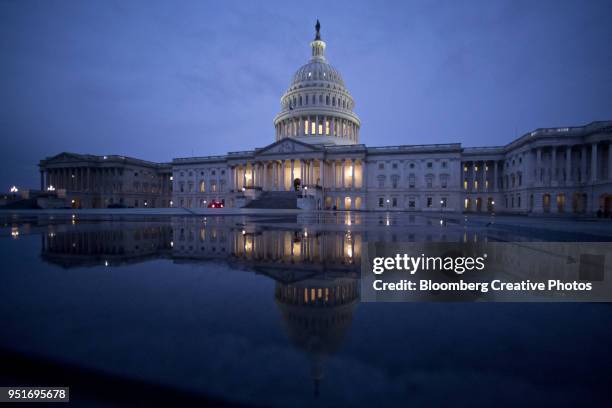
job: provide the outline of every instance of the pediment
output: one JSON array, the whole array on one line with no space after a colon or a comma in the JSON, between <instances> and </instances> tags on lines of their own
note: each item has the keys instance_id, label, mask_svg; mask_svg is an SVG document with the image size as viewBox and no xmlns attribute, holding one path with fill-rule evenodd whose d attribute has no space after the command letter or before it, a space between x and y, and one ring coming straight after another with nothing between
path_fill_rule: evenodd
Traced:
<instances>
[{"instance_id":1,"label":"pediment","mask_svg":"<svg viewBox=\"0 0 612 408\"><path fill-rule=\"evenodd\" d=\"M302 142L289 138L285 138L263 148L256 150L256 155L286 154L287 153L303 153L318 152L320 149L306 143Z\"/></svg>"},{"instance_id":2,"label":"pediment","mask_svg":"<svg viewBox=\"0 0 612 408\"><path fill-rule=\"evenodd\" d=\"M64 152L63 152L58 154L47 159L48 162L70 162L78 160L82 160L83 156L74 153Z\"/></svg>"}]
</instances>

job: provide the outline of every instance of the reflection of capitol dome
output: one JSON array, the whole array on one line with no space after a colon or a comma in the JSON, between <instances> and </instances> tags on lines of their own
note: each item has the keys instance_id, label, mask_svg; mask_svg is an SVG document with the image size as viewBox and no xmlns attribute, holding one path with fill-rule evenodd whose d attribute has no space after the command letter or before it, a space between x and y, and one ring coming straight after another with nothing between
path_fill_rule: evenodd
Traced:
<instances>
[{"instance_id":1,"label":"reflection of capitol dome","mask_svg":"<svg viewBox=\"0 0 612 408\"><path fill-rule=\"evenodd\" d=\"M315 393L318 393L318 385L323 376L323 362L325 357L338 351L352 322L354 309L359 300L359 282L355 279L343 278L329 281L314 279L309 279L293 284L287 284L277 283L275 294L276 302L281 312L285 329L292 344L298 348L306 352L311 360L312 368L312 376L315 383Z\"/></svg>"},{"instance_id":2,"label":"reflection of capitol dome","mask_svg":"<svg viewBox=\"0 0 612 408\"><path fill-rule=\"evenodd\" d=\"M324 55L326 44L320 37L320 26L317 20L317 28L315 40L311 42L312 54L310 61L298 69L293 78L291 85L281 99L281 112L275 117L276 140L288 137L295 138L307 143L342 144L358 144L360 123L359 118L353 112L354 100L346 88L341 75L333 66L328 63Z\"/></svg>"}]
</instances>

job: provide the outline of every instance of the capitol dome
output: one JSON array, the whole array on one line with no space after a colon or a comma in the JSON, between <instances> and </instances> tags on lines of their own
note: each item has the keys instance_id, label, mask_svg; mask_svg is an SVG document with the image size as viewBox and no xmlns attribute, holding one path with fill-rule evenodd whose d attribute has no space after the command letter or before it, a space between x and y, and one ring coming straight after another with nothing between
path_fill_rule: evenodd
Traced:
<instances>
[{"instance_id":1,"label":"capitol dome","mask_svg":"<svg viewBox=\"0 0 612 408\"><path fill-rule=\"evenodd\" d=\"M339 71L327 62L325 55L326 43L321 40L320 33L320 25L317 20L315 39L311 43L312 54L309 62L298 69L294 75L292 83L281 99L281 111L274 119L277 140L289 137L298 139L304 142L318 144L338 144L343 145L359 143L360 120L353 111L355 103L349 92Z\"/></svg>"}]
</instances>

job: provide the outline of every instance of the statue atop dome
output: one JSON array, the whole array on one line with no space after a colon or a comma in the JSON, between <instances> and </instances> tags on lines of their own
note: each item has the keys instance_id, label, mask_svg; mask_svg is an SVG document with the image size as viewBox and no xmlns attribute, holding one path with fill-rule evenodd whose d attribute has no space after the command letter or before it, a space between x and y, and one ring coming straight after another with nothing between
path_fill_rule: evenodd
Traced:
<instances>
[{"instance_id":1,"label":"statue atop dome","mask_svg":"<svg viewBox=\"0 0 612 408\"><path fill-rule=\"evenodd\" d=\"M315 27L316 31L315 41L319 41L321 40L320 33L320 28L321 26L319 20L317 19Z\"/></svg>"}]
</instances>

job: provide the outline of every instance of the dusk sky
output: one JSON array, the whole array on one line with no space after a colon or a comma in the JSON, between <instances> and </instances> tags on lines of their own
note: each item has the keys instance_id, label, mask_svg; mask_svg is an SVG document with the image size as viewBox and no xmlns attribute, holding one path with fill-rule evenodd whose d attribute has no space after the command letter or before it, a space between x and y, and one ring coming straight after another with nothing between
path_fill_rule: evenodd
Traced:
<instances>
[{"instance_id":1,"label":"dusk sky","mask_svg":"<svg viewBox=\"0 0 612 408\"><path fill-rule=\"evenodd\" d=\"M464 146L501 145L534 128L579 125L598 120L612 120L612 1L477 1L317 2L269 1L263 2L199 1L0 1L0 137L0 190L5 191L12 185L38 188L37 161L64 151L97 154L119 154L155 161L169 161L175 157L212 155L264 146L274 141L273 117L279 110L279 101L297 69L308 61L315 20L320 18L322 39L327 42L327 58L341 73L356 102L355 110L362 120L361 142L369 146L461 142Z\"/></svg>"}]
</instances>

